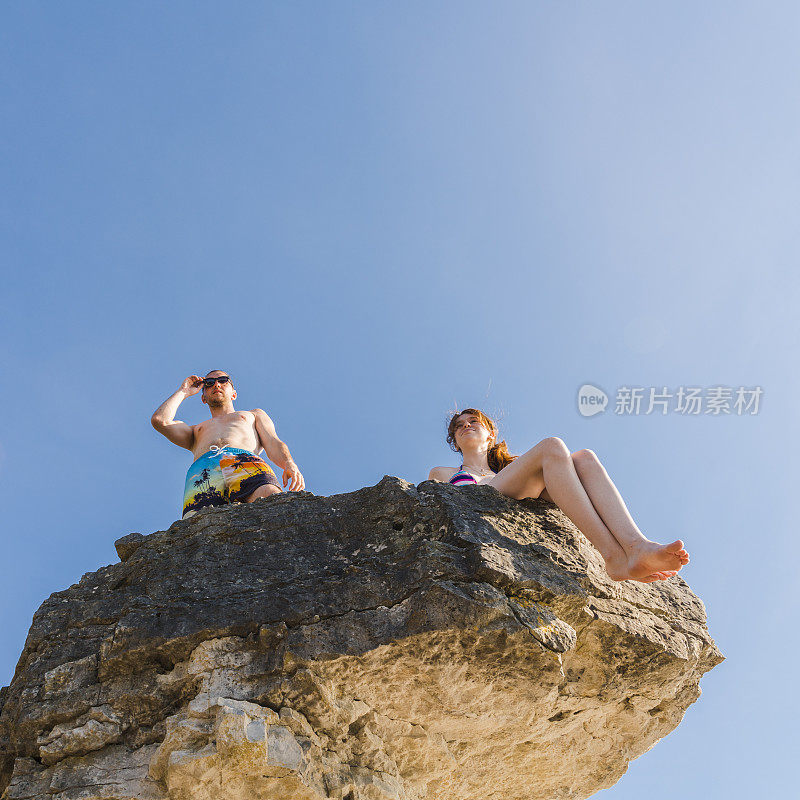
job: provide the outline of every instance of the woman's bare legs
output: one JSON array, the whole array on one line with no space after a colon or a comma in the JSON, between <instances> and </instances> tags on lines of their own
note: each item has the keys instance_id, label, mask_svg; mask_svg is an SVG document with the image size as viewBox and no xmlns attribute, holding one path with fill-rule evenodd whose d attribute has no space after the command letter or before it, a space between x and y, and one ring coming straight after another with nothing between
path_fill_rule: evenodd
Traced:
<instances>
[{"instance_id":1,"label":"woman's bare legs","mask_svg":"<svg viewBox=\"0 0 800 800\"><path fill-rule=\"evenodd\" d=\"M658 570L678 570L689 562L689 557L680 539L667 545L660 545L646 538L635 523L615 485L594 452L590 450L582 450L570 455L581 483L600 517L625 551L628 558L628 571L635 576Z\"/></svg>"},{"instance_id":2,"label":"woman's bare legs","mask_svg":"<svg viewBox=\"0 0 800 800\"><path fill-rule=\"evenodd\" d=\"M615 577L624 573L627 561L625 552L599 516L582 486L565 445L559 438L549 438L542 441L509 464L485 483L492 485L505 495L518 499L529 497L538 497L545 488L556 503L603 556L609 576Z\"/></svg>"},{"instance_id":3,"label":"woman's bare legs","mask_svg":"<svg viewBox=\"0 0 800 800\"><path fill-rule=\"evenodd\" d=\"M634 524L618 493L599 462L591 464L592 456L581 455L578 461L590 487L585 488L572 457L563 441L554 436L544 440L519 457L486 482L508 496L516 498L538 497L544 490L603 556L609 576L616 580L632 579L647 582L663 579L675 574L686 561L678 552L685 554L680 541L664 546L648 541Z\"/></svg>"}]
</instances>

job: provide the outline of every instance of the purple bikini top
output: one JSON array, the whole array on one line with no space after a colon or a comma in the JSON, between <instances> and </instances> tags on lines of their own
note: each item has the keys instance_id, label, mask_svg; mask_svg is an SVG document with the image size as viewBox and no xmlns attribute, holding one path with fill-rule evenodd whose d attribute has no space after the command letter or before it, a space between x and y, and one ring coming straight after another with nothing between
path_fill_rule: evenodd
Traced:
<instances>
[{"instance_id":1,"label":"purple bikini top","mask_svg":"<svg viewBox=\"0 0 800 800\"><path fill-rule=\"evenodd\" d=\"M450 478L449 483L457 486L470 483L476 484L477 482L472 474L463 470L463 463L457 472Z\"/></svg>"}]
</instances>

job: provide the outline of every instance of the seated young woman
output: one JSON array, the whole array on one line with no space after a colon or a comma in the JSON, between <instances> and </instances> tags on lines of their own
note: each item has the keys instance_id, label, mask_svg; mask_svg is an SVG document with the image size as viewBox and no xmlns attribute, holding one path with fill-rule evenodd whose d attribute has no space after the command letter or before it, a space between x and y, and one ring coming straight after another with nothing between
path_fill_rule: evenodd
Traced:
<instances>
[{"instance_id":1,"label":"seated young woman","mask_svg":"<svg viewBox=\"0 0 800 800\"><path fill-rule=\"evenodd\" d=\"M429 479L460 485L480 483L489 484L508 497L516 499L539 498L554 502L578 528L602 555L609 578L617 581L628 580L651 582L672 577L690 560L681 540L663 545L647 539L634 522L621 496L594 452L584 449L571 454L561 438L548 437L521 455L515 457L509 453L505 441L497 442L497 425L479 409L468 408L453 415L448 426L447 441L462 457L460 468L436 467L430 470Z\"/></svg>"}]
</instances>

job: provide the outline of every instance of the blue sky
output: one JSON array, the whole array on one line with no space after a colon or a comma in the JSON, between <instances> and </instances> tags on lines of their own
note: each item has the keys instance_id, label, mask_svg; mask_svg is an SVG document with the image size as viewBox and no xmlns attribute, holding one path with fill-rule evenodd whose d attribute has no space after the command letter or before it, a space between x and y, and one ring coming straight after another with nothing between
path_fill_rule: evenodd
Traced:
<instances>
[{"instance_id":1,"label":"blue sky","mask_svg":"<svg viewBox=\"0 0 800 800\"><path fill-rule=\"evenodd\" d=\"M793 3L384 3L28 3L4 6L0 28L0 102L5 124L0 149L5 188L1 202L3 421L0 437L0 685L9 683L35 609L48 596L116 558L113 541L130 532L164 530L177 518L190 455L154 432L149 415L189 374L224 368L236 378L239 408L266 408L315 493L328 495L376 483L385 473L421 482L432 465L459 464L444 442L445 419L454 406L478 405L496 417L513 453L551 435L598 453L642 530L654 540L684 539L693 559L683 574L708 607L711 631L728 660L702 680L704 694L676 731L641 758L604 798L788 797L795 778L786 755L798 706L792 671L800 654L792 629L798 610L790 496L796 496L798 293L799 8ZM601 387L762 386L758 415L578 415L576 392L587 381ZM178 418L198 423L205 408L195 396L182 405Z\"/></svg>"}]
</instances>

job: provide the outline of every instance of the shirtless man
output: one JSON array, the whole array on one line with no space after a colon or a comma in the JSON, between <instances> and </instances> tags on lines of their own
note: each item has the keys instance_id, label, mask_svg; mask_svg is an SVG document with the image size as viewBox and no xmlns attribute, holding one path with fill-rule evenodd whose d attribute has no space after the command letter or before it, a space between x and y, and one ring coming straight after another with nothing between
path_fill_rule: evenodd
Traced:
<instances>
[{"instance_id":1,"label":"shirtless man","mask_svg":"<svg viewBox=\"0 0 800 800\"><path fill-rule=\"evenodd\" d=\"M229 375L221 370L211 370L204 379L194 374L186 378L179 389L154 412L151 419L154 428L174 443L191 451L196 459L187 472L182 518L190 518L199 508L238 502L248 502L282 492L273 470L257 454L263 449L268 457L283 470L283 486L290 490L304 490L304 480L285 443L278 438L272 419L261 409L235 411L233 401L237 396ZM212 418L195 425L189 425L174 418L180 403L187 397L197 394L202 389L201 401L209 406Z\"/></svg>"}]
</instances>

